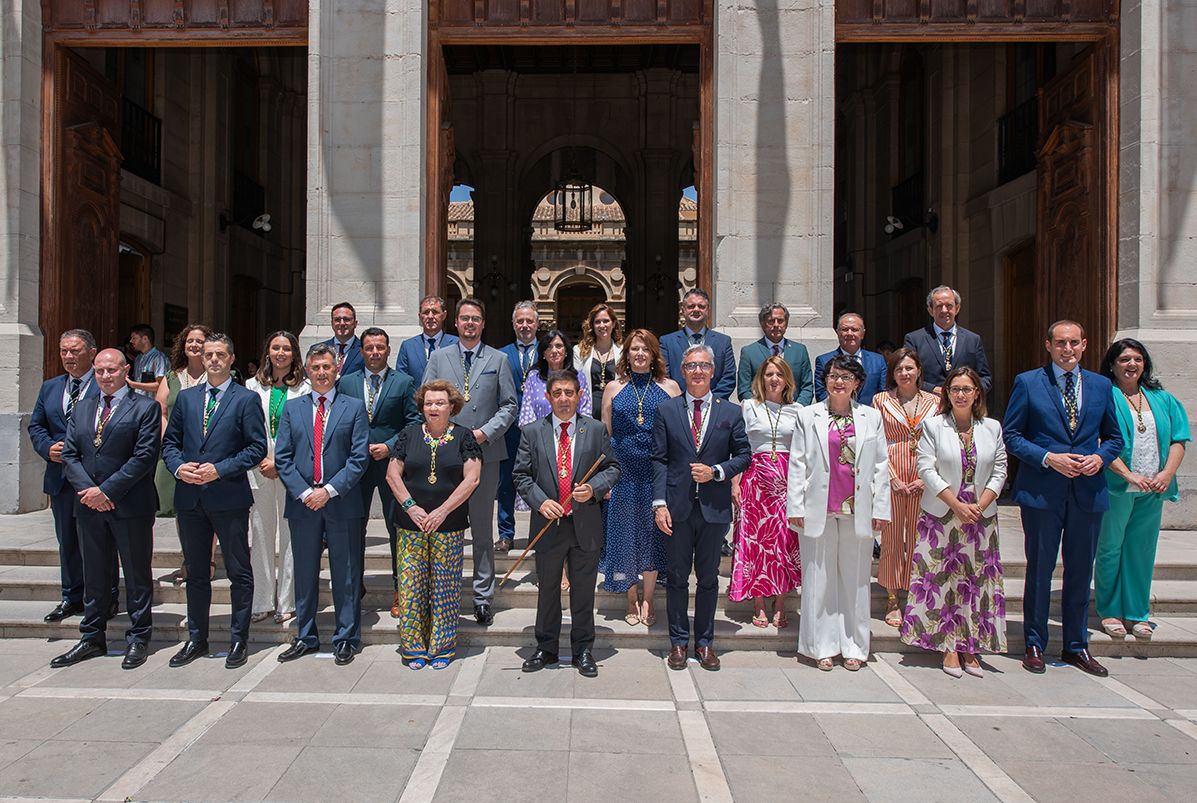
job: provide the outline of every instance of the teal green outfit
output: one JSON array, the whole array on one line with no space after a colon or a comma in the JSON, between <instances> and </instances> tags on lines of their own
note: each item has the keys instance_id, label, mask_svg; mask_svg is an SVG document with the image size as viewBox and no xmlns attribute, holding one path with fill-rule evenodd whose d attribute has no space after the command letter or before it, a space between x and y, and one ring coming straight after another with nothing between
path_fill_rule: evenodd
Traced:
<instances>
[{"instance_id":1,"label":"teal green outfit","mask_svg":"<svg viewBox=\"0 0 1197 803\"><path fill-rule=\"evenodd\" d=\"M1148 621L1151 583L1164 501L1178 501L1178 482L1173 478L1166 493L1128 493L1128 483L1106 468L1110 506L1103 518L1096 556L1094 581L1096 606L1099 616L1134 621ZM1159 470L1165 465L1170 447L1173 443L1187 443L1190 439L1189 421L1183 406L1174 396L1163 390L1143 389L1155 421L1159 455ZM1136 414L1116 385L1113 391L1116 414L1124 445L1120 458L1129 468L1132 462L1134 439L1138 435Z\"/></svg>"}]
</instances>

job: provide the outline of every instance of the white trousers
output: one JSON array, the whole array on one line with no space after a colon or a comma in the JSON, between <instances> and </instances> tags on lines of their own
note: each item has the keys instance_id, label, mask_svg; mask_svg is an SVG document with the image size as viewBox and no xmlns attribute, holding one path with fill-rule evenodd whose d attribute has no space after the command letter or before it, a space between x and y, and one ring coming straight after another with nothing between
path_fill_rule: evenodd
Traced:
<instances>
[{"instance_id":1,"label":"white trousers","mask_svg":"<svg viewBox=\"0 0 1197 803\"><path fill-rule=\"evenodd\" d=\"M861 539L854 531L853 516L829 515L822 535L814 538L800 536L802 575L800 620L798 652L815 660L838 656L867 661L870 642L870 575L872 563L872 539Z\"/></svg>"},{"instance_id":2,"label":"white trousers","mask_svg":"<svg viewBox=\"0 0 1197 803\"><path fill-rule=\"evenodd\" d=\"M254 586L252 613L275 611L289 613L295 611L294 565L289 526L283 515L286 490L280 480L267 478L254 468L255 481L258 487L253 490L254 504L250 512L250 554Z\"/></svg>"}]
</instances>

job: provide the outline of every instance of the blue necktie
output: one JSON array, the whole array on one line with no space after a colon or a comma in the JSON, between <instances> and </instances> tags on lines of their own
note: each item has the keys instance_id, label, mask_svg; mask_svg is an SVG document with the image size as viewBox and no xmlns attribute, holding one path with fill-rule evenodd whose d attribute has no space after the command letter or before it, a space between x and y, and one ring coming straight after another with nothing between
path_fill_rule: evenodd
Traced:
<instances>
[{"instance_id":1,"label":"blue necktie","mask_svg":"<svg viewBox=\"0 0 1197 803\"><path fill-rule=\"evenodd\" d=\"M436 342L434 338L427 338L427 357L431 358L431 355L435 349L435 342Z\"/></svg>"}]
</instances>

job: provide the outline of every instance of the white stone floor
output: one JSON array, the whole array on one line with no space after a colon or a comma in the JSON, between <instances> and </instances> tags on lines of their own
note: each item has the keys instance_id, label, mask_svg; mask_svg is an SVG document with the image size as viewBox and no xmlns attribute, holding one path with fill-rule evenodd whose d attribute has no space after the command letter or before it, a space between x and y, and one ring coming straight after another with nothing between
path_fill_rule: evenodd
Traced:
<instances>
[{"instance_id":1,"label":"white stone floor","mask_svg":"<svg viewBox=\"0 0 1197 803\"><path fill-rule=\"evenodd\" d=\"M1107 659L1112 677L1097 680L1060 664L1032 677L1010 656L987 659L984 679L947 677L931 656L879 654L861 672L821 672L785 653L726 653L722 672L668 671L659 651L599 651L600 677L586 680L567 667L525 675L518 670L526 650L496 647L472 650L445 671L409 671L389 646L371 645L350 665L337 668L327 653L281 665L274 658L284 647L256 646L247 667L227 671L217 656L177 670L166 666L176 644L155 644L148 663L136 671L121 671L119 653L57 671L47 664L71 642L0 640L0 797L121 800L554 800L765 801L798 799L859 800L1192 800L1197 783L1197 659Z\"/></svg>"}]
</instances>

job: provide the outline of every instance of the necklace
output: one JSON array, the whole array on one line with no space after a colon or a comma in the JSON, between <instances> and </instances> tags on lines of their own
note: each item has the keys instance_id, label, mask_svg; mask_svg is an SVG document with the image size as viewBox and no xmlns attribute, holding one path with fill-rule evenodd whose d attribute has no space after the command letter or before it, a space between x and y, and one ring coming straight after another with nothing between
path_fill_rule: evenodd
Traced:
<instances>
[{"instance_id":1,"label":"necklace","mask_svg":"<svg viewBox=\"0 0 1197 803\"><path fill-rule=\"evenodd\" d=\"M606 365L610 357L611 349L609 348L605 355L600 354L596 348L593 352L594 358L599 361L600 373L598 388L600 390L604 388L606 383Z\"/></svg>"},{"instance_id":2,"label":"necklace","mask_svg":"<svg viewBox=\"0 0 1197 803\"><path fill-rule=\"evenodd\" d=\"M428 481L430 485L435 485L437 481L436 465L437 451L439 447L453 440L453 436L451 431L447 431L442 435L438 437L432 436L428 431L426 426L422 426L423 436L424 441L430 448L431 457Z\"/></svg>"},{"instance_id":3,"label":"necklace","mask_svg":"<svg viewBox=\"0 0 1197 803\"><path fill-rule=\"evenodd\" d=\"M918 445L918 440L916 433L919 424L918 415L918 396L917 395L909 401L902 403L900 397L899 399L908 428L909 434L909 447L912 454L917 453ZM907 407L908 403L912 407Z\"/></svg>"},{"instance_id":4,"label":"necklace","mask_svg":"<svg viewBox=\"0 0 1197 803\"><path fill-rule=\"evenodd\" d=\"M1147 428L1143 418L1142 408L1143 404L1142 391L1140 390L1133 395L1123 394L1127 402L1135 411L1137 418L1137 431L1140 433L1145 433ZM1137 403L1131 399L1138 399Z\"/></svg>"},{"instance_id":5,"label":"necklace","mask_svg":"<svg viewBox=\"0 0 1197 803\"><path fill-rule=\"evenodd\" d=\"M643 426L645 422L643 411L643 403L649 392L652 382L650 377L649 381L645 383L645 389L643 394L640 393L635 382L635 374L630 383L637 401L637 415L636 422L638 426Z\"/></svg>"},{"instance_id":6,"label":"necklace","mask_svg":"<svg viewBox=\"0 0 1197 803\"><path fill-rule=\"evenodd\" d=\"M480 357L481 346L480 344L472 350L474 354L469 371L466 370L463 352L459 348L459 358L461 362L464 385L463 390L463 395L464 401L470 401L470 376Z\"/></svg>"},{"instance_id":7,"label":"necklace","mask_svg":"<svg viewBox=\"0 0 1197 803\"><path fill-rule=\"evenodd\" d=\"M839 434L839 447L838 462L843 465L854 463L855 455L854 451L848 442L847 428L853 426L853 419L851 414L845 416L833 413L831 413L831 425Z\"/></svg>"},{"instance_id":8,"label":"necklace","mask_svg":"<svg viewBox=\"0 0 1197 803\"><path fill-rule=\"evenodd\" d=\"M970 484L974 481L977 458L974 440L975 419L971 415L966 439L960 428L959 424L953 415L953 424L962 443L964 454L963 481Z\"/></svg>"},{"instance_id":9,"label":"necklace","mask_svg":"<svg viewBox=\"0 0 1197 803\"><path fill-rule=\"evenodd\" d=\"M775 420L768 405L768 400L761 404L765 411L771 431L771 460L775 461L777 457L777 451L778 431L782 415L782 409L780 403L778 406L778 412Z\"/></svg>"}]
</instances>

